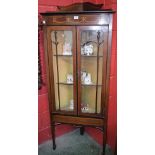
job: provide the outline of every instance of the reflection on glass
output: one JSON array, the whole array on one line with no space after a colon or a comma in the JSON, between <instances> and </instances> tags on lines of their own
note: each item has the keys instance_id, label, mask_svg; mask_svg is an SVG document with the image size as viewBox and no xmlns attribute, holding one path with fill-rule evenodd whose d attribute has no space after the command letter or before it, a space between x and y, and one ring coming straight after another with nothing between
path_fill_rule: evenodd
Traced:
<instances>
[{"instance_id":1,"label":"reflection on glass","mask_svg":"<svg viewBox=\"0 0 155 155\"><path fill-rule=\"evenodd\" d=\"M73 68L72 43L72 31L52 31L51 34L52 46L53 58L53 62L54 80L55 98L56 110L69 111L73 111L74 109L73 83L74 82L73 75Z\"/></svg>"}]
</instances>

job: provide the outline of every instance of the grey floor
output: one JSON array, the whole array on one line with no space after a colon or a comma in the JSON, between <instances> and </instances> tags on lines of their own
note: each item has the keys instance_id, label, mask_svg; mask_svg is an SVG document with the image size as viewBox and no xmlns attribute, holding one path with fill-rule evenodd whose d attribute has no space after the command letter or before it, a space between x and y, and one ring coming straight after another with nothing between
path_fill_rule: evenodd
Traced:
<instances>
[{"instance_id":1,"label":"grey floor","mask_svg":"<svg viewBox=\"0 0 155 155\"><path fill-rule=\"evenodd\" d=\"M79 129L78 129L66 134L57 138L56 137L56 142L57 146L56 150L53 150L52 147L52 140L46 142L40 145L39 146L38 151L38 155L101 155L102 149L102 147L97 143L85 132L83 136L81 135ZM106 155L113 155L113 153L108 145L106 147Z\"/></svg>"}]
</instances>

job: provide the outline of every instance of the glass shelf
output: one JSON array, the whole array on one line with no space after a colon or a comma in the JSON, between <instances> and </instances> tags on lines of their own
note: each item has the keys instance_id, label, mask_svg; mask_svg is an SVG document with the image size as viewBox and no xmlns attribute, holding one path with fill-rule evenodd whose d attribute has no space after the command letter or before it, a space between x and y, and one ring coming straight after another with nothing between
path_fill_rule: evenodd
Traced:
<instances>
[{"instance_id":1,"label":"glass shelf","mask_svg":"<svg viewBox=\"0 0 155 155\"><path fill-rule=\"evenodd\" d=\"M83 86L103 86L101 84L95 85L97 84L80 84ZM56 84L67 85L73 85L74 83L61 82L60 82Z\"/></svg>"},{"instance_id":2,"label":"glass shelf","mask_svg":"<svg viewBox=\"0 0 155 155\"><path fill-rule=\"evenodd\" d=\"M85 55L81 55L81 57L89 57L91 58L95 57L96 59L97 55L89 55L91 56ZM102 58L104 56L97 56Z\"/></svg>"},{"instance_id":3,"label":"glass shelf","mask_svg":"<svg viewBox=\"0 0 155 155\"><path fill-rule=\"evenodd\" d=\"M60 82L56 84L67 85L73 85L73 83L61 82Z\"/></svg>"},{"instance_id":4,"label":"glass shelf","mask_svg":"<svg viewBox=\"0 0 155 155\"><path fill-rule=\"evenodd\" d=\"M57 56L64 57L62 56L67 57L72 57L74 55L69 55L57 54L59 55L55 55L53 56ZM98 55L91 55L89 56L85 55L81 55L81 57L87 57L94 58L92 57L96 58L97 56ZM102 57L104 56L98 56L99 57L103 58Z\"/></svg>"},{"instance_id":5,"label":"glass shelf","mask_svg":"<svg viewBox=\"0 0 155 155\"><path fill-rule=\"evenodd\" d=\"M98 85L94 84L93 84L82 84L82 86L103 86L99 84Z\"/></svg>"},{"instance_id":6,"label":"glass shelf","mask_svg":"<svg viewBox=\"0 0 155 155\"><path fill-rule=\"evenodd\" d=\"M68 106L64 107L61 107L60 111L69 111L71 112L75 109L72 109Z\"/></svg>"},{"instance_id":7,"label":"glass shelf","mask_svg":"<svg viewBox=\"0 0 155 155\"><path fill-rule=\"evenodd\" d=\"M64 57L62 56L67 57L72 57L74 55L66 55L60 54L56 55L56 54L53 56L60 56Z\"/></svg>"}]
</instances>

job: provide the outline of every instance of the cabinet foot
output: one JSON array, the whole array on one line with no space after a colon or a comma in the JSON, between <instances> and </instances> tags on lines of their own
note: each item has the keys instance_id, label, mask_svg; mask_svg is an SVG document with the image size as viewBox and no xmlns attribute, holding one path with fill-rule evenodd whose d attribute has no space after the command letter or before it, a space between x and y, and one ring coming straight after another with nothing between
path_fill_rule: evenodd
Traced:
<instances>
[{"instance_id":1,"label":"cabinet foot","mask_svg":"<svg viewBox=\"0 0 155 155\"><path fill-rule=\"evenodd\" d=\"M55 123L53 121L52 126L52 134L53 146L53 150L57 149L56 148L55 135Z\"/></svg>"},{"instance_id":2,"label":"cabinet foot","mask_svg":"<svg viewBox=\"0 0 155 155\"><path fill-rule=\"evenodd\" d=\"M103 144L103 146L102 155L105 155L106 144Z\"/></svg>"},{"instance_id":3,"label":"cabinet foot","mask_svg":"<svg viewBox=\"0 0 155 155\"><path fill-rule=\"evenodd\" d=\"M56 148L56 144L53 144L53 150L57 149Z\"/></svg>"},{"instance_id":4,"label":"cabinet foot","mask_svg":"<svg viewBox=\"0 0 155 155\"><path fill-rule=\"evenodd\" d=\"M85 128L83 126L81 127L80 128L80 135L84 135Z\"/></svg>"}]
</instances>

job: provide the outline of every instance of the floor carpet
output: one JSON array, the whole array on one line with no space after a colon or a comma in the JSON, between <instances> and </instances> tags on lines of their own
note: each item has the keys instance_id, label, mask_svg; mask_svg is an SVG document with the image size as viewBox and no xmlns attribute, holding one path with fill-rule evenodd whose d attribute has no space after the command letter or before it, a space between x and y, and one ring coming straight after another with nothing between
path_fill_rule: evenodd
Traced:
<instances>
[{"instance_id":1,"label":"floor carpet","mask_svg":"<svg viewBox=\"0 0 155 155\"><path fill-rule=\"evenodd\" d=\"M97 143L85 132L83 136L81 135L79 129L78 129L57 138L56 139L56 143L57 147L56 150L53 150L52 147L52 140L46 142L40 145L39 146L38 151L38 155L101 155L102 149L102 147ZM106 147L106 155L113 155L113 153L108 145Z\"/></svg>"}]
</instances>

